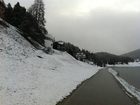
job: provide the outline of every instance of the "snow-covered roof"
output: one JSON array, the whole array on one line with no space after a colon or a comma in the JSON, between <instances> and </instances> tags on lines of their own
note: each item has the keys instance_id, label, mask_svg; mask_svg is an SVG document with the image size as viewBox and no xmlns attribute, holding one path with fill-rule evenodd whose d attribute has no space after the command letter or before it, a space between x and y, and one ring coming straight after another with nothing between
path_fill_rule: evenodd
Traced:
<instances>
[{"instance_id":1,"label":"snow-covered roof","mask_svg":"<svg viewBox=\"0 0 140 105\"><path fill-rule=\"evenodd\" d=\"M61 41L57 41L58 44L62 45L66 42Z\"/></svg>"}]
</instances>

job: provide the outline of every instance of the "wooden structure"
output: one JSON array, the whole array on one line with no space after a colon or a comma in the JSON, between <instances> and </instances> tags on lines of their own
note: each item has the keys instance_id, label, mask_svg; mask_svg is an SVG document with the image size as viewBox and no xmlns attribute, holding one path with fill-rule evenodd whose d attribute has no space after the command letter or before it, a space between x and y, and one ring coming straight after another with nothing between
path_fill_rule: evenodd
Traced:
<instances>
[{"instance_id":1,"label":"wooden structure","mask_svg":"<svg viewBox=\"0 0 140 105\"><path fill-rule=\"evenodd\" d=\"M65 51L64 42L62 41L57 41L53 43L53 48L57 50L64 51Z\"/></svg>"}]
</instances>

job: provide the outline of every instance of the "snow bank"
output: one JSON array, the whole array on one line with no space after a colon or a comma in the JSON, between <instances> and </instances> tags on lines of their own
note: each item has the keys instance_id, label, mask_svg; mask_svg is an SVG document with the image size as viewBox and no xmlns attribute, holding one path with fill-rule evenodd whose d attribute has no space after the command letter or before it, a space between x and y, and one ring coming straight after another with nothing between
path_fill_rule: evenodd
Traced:
<instances>
[{"instance_id":1,"label":"snow bank","mask_svg":"<svg viewBox=\"0 0 140 105\"><path fill-rule=\"evenodd\" d=\"M140 67L140 62L131 62L128 64L122 64L110 65L106 65L109 67Z\"/></svg>"},{"instance_id":2,"label":"snow bank","mask_svg":"<svg viewBox=\"0 0 140 105\"><path fill-rule=\"evenodd\" d=\"M133 63L129 63L129 66L135 67L140 66L140 62L131 62Z\"/></svg>"},{"instance_id":3,"label":"snow bank","mask_svg":"<svg viewBox=\"0 0 140 105\"><path fill-rule=\"evenodd\" d=\"M131 85L123 79L117 75L119 74L114 70L110 68L109 69L108 71L119 81L126 90L127 91L134 96L140 101L140 91L137 90L139 89L137 89L133 86Z\"/></svg>"},{"instance_id":4,"label":"snow bank","mask_svg":"<svg viewBox=\"0 0 140 105\"><path fill-rule=\"evenodd\" d=\"M55 105L55 104L66 96L70 94L70 92L74 89L83 81L89 78L95 74L98 70L100 68L93 66L78 61L68 54L57 51L52 55L48 55L41 51L38 51L33 48L20 34L17 29L7 24L9 27L6 28L0 25L0 105Z\"/></svg>"}]
</instances>

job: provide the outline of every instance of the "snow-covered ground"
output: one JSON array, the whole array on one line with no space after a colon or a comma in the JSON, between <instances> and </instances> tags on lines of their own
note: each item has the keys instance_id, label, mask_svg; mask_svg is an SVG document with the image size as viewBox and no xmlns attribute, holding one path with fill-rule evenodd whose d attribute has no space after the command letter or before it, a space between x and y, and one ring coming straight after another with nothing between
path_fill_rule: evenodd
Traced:
<instances>
[{"instance_id":1,"label":"snow-covered ground","mask_svg":"<svg viewBox=\"0 0 140 105\"><path fill-rule=\"evenodd\" d=\"M33 56L20 61L21 60L14 60L7 56L0 56L0 105L55 105L55 104L66 96L70 94L70 92L74 89L83 81L92 76L97 72L99 68L91 66L87 64L80 62L76 60L66 53L62 53L58 52L56 54L52 55L47 55L42 52L38 52ZM42 58L38 58L37 56L44 57Z\"/></svg>"},{"instance_id":2,"label":"snow-covered ground","mask_svg":"<svg viewBox=\"0 0 140 105\"><path fill-rule=\"evenodd\" d=\"M54 105L59 101L72 92L81 82L89 78L98 72L99 68L98 67L89 65L76 60L71 56L68 54L64 52L54 51L56 52L52 55L48 55L41 51L36 50L19 34L18 30L11 26L6 23L9 27L6 28L0 25L0 105Z\"/></svg>"},{"instance_id":3,"label":"snow-covered ground","mask_svg":"<svg viewBox=\"0 0 140 105\"><path fill-rule=\"evenodd\" d=\"M140 62L131 62L128 64L122 64L110 65L106 65L109 67L140 67Z\"/></svg>"},{"instance_id":4,"label":"snow-covered ground","mask_svg":"<svg viewBox=\"0 0 140 105\"><path fill-rule=\"evenodd\" d=\"M127 91L134 96L140 101L140 91L137 90L139 89L137 89L133 86L131 85L125 80L116 74L119 74L114 70L111 68L110 67L108 71L118 80L116 81L119 81L126 90Z\"/></svg>"}]
</instances>

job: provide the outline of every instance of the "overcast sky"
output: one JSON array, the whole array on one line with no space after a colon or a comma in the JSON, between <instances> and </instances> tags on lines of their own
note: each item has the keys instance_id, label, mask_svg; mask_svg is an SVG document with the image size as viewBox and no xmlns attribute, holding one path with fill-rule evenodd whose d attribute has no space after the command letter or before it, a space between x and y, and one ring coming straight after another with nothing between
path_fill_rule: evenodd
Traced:
<instances>
[{"instance_id":1,"label":"overcast sky","mask_svg":"<svg viewBox=\"0 0 140 105\"><path fill-rule=\"evenodd\" d=\"M84 48L89 50L93 52L99 52L104 51L116 54L120 54L124 53L140 48L140 0L44 0L46 6L46 10L47 28L50 34L52 34L56 39L57 40L62 40L73 43L81 48ZM14 4L18 1L23 5L27 7L29 7L33 2L33 0L5 0L6 3L10 1L13 5Z\"/></svg>"}]
</instances>

